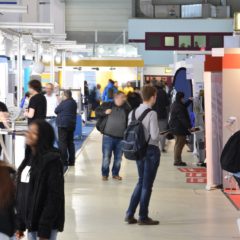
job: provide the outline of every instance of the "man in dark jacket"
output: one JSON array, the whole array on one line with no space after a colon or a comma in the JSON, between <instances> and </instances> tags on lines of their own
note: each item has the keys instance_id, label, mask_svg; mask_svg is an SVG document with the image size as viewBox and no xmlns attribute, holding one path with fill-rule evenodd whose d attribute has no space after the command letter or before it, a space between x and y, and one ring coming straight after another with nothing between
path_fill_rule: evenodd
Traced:
<instances>
[{"instance_id":1,"label":"man in dark jacket","mask_svg":"<svg viewBox=\"0 0 240 240\"><path fill-rule=\"evenodd\" d=\"M163 132L167 130L168 126L168 115L169 107L170 103L169 98L165 90L164 89L164 83L163 85L162 81L158 87L158 90L156 103L153 107L153 109L157 112L158 118L159 128L160 132ZM165 135L161 135L160 138L160 148L162 152L166 152L165 148L166 142L166 137Z\"/></svg>"},{"instance_id":2,"label":"man in dark jacket","mask_svg":"<svg viewBox=\"0 0 240 240\"><path fill-rule=\"evenodd\" d=\"M186 136L189 135L192 127L191 122L187 108L192 102L192 100L188 100L185 104L184 102L184 98L185 96L183 92L178 92L176 96L176 99L171 108L169 125L172 130L173 135L175 135L176 143L175 141L174 156L174 165L177 166L184 166L188 165L186 163L182 161L182 152L184 147L186 143Z\"/></svg>"},{"instance_id":3,"label":"man in dark jacket","mask_svg":"<svg viewBox=\"0 0 240 240\"><path fill-rule=\"evenodd\" d=\"M68 166L74 166L75 164L75 152L74 137L74 133L76 125L77 105L76 101L72 98L72 92L69 90L65 90L64 93L63 99L64 99L60 104L55 110L55 112L57 115L57 121L59 140L59 148L61 152L62 158L63 163L65 167Z\"/></svg>"},{"instance_id":4,"label":"man in dark jacket","mask_svg":"<svg viewBox=\"0 0 240 240\"><path fill-rule=\"evenodd\" d=\"M102 174L103 180L107 182L109 175L109 169L112 153L114 154L114 161L112 171L113 179L122 180L122 179L119 175L121 165L122 155L122 140L124 136L124 132L127 126L128 116L130 111L130 107L126 103L125 99L126 99L124 92L119 92L115 94L113 103L107 102L109 103L104 103L96 109L96 115L98 119L99 117L98 124L98 128L103 134L103 142L102 149L103 153Z\"/></svg>"}]
</instances>

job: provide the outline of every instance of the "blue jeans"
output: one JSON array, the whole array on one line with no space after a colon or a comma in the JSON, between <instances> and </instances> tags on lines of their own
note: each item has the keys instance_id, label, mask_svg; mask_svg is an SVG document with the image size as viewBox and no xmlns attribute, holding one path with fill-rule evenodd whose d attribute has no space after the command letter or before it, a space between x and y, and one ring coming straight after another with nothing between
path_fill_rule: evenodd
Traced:
<instances>
[{"instance_id":1,"label":"blue jeans","mask_svg":"<svg viewBox=\"0 0 240 240\"><path fill-rule=\"evenodd\" d=\"M122 141L121 139L108 136L104 135L103 138L102 150L103 154L102 171L102 176L107 177L109 176L109 172L110 170L109 168L111 160L112 154L114 154L114 161L112 171L112 175L115 176L119 176L120 168L121 168L122 154L123 156L122 147Z\"/></svg>"},{"instance_id":2,"label":"blue jeans","mask_svg":"<svg viewBox=\"0 0 240 240\"><path fill-rule=\"evenodd\" d=\"M38 240L39 238L37 236L37 232L28 232L28 240ZM57 236L58 232L57 230L52 230L50 238L47 240L57 240Z\"/></svg>"},{"instance_id":3,"label":"blue jeans","mask_svg":"<svg viewBox=\"0 0 240 240\"><path fill-rule=\"evenodd\" d=\"M0 232L0 240L14 240L17 238L13 237L12 238Z\"/></svg>"},{"instance_id":4,"label":"blue jeans","mask_svg":"<svg viewBox=\"0 0 240 240\"><path fill-rule=\"evenodd\" d=\"M58 130L56 122L56 118L50 118L52 119L47 119L47 121L52 127L54 131L55 137L54 147L58 148Z\"/></svg>"},{"instance_id":5,"label":"blue jeans","mask_svg":"<svg viewBox=\"0 0 240 240\"><path fill-rule=\"evenodd\" d=\"M156 177L158 168L160 163L160 151L158 147L149 144L145 158L142 160L136 161L138 170L139 178L139 180L132 195L129 207L127 213L127 217L134 217L134 215L139 204L140 204L139 217L140 220L144 220L148 218L148 213L149 213L148 209L150 201L152 190L153 184Z\"/></svg>"}]
</instances>

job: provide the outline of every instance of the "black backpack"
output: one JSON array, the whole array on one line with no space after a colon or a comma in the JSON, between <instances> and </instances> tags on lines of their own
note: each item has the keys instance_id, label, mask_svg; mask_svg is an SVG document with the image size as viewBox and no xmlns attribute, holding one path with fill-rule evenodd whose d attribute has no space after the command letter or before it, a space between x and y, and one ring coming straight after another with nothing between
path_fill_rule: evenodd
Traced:
<instances>
[{"instance_id":1,"label":"black backpack","mask_svg":"<svg viewBox=\"0 0 240 240\"><path fill-rule=\"evenodd\" d=\"M149 109L145 110L139 118L140 119L136 119L135 112L136 114L136 109L135 109L132 114L132 120L131 122L127 128L124 134L123 144L122 147L124 155L127 159L132 160L141 160L145 157L148 145L150 139L150 135L148 140L146 140L144 131L144 127L142 123L143 119L147 116L148 113L152 111L153 110Z\"/></svg>"},{"instance_id":2,"label":"black backpack","mask_svg":"<svg viewBox=\"0 0 240 240\"><path fill-rule=\"evenodd\" d=\"M222 169L232 173L235 173L240 172L240 131L238 131L229 139L224 148L221 157L221 163Z\"/></svg>"}]
</instances>

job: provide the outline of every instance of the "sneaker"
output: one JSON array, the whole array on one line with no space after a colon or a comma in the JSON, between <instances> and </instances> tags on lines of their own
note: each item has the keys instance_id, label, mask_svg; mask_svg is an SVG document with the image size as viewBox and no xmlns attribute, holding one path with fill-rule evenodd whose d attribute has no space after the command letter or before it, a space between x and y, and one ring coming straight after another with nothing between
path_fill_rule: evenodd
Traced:
<instances>
[{"instance_id":1,"label":"sneaker","mask_svg":"<svg viewBox=\"0 0 240 240\"><path fill-rule=\"evenodd\" d=\"M122 181L122 177L118 176L113 176L114 181L115 180Z\"/></svg>"},{"instance_id":2,"label":"sneaker","mask_svg":"<svg viewBox=\"0 0 240 240\"><path fill-rule=\"evenodd\" d=\"M125 220L125 222L131 225L133 224L137 224L138 223L137 219L136 219L133 217L126 217Z\"/></svg>"},{"instance_id":3,"label":"sneaker","mask_svg":"<svg viewBox=\"0 0 240 240\"><path fill-rule=\"evenodd\" d=\"M154 220L150 218L148 218L144 220L138 220L138 224L141 225L158 225L161 223L158 221Z\"/></svg>"},{"instance_id":4,"label":"sneaker","mask_svg":"<svg viewBox=\"0 0 240 240\"><path fill-rule=\"evenodd\" d=\"M104 181L108 181L108 177L107 176L103 176L102 179Z\"/></svg>"},{"instance_id":5,"label":"sneaker","mask_svg":"<svg viewBox=\"0 0 240 240\"><path fill-rule=\"evenodd\" d=\"M188 165L184 162L180 162L178 163L174 163L174 166L186 166Z\"/></svg>"}]
</instances>

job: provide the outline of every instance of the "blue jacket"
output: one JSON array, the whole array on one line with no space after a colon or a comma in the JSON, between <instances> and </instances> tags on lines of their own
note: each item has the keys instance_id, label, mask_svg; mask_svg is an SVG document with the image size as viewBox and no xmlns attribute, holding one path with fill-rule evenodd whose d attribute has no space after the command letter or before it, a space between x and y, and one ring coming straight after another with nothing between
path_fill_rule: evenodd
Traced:
<instances>
[{"instance_id":1,"label":"blue jacket","mask_svg":"<svg viewBox=\"0 0 240 240\"><path fill-rule=\"evenodd\" d=\"M57 120L56 120L58 128L59 127L66 128L75 129L76 125L77 108L77 104L75 100L72 98L71 98L61 102L59 106L55 109L55 113L57 114Z\"/></svg>"},{"instance_id":2,"label":"blue jacket","mask_svg":"<svg viewBox=\"0 0 240 240\"><path fill-rule=\"evenodd\" d=\"M115 85L111 83L109 83L104 90L102 98L103 103L104 102L113 102L113 96L109 96L111 95L110 92L114 93L112 95L116 93L117 93L117 89L113 86Z\"/></svg>"}]
</instances>

